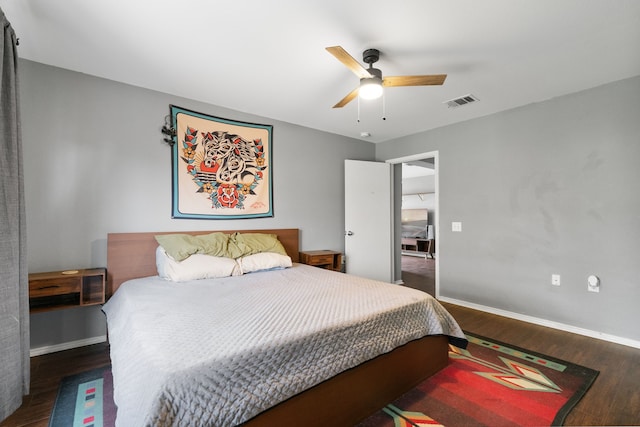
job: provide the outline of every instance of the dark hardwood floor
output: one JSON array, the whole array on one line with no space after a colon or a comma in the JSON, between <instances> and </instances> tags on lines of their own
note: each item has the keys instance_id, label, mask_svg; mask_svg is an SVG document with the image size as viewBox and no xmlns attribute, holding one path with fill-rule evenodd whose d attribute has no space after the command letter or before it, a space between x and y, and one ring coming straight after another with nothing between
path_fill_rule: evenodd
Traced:
<instances>
[{"instance_id":1,"label":"dark hardwood floor","mask_svg":"<svg viewBox=\"0 0 640 427\"><path fill-rule=\"evenodd\" d=\"M47 427L50 414L56 398L59 385L62 378L95 368L110 364L109 347L106 343L103 343L39 356L31 357L31 387L30 394L24 397L22 406L13 414L0 424L0 427L17 427L21 426L38 427Z\"/></svg>"},{"instance_id":2,"label":"dark hardwood floor","mask_svg":"<svg viewBox=\"0 0 640 427\"><path fill-rule=\"evenodd\" d=\"M415 256L402 255L402 278L404 285L410 287L421 290L435 297L435 259Z\"/></svg>"},{"instance_id":3,"label":"dark hardwood floor","mask_svg":"<svg viewBox=\"0 0 640 427\"><path fill-rule=\"evenodd\" d=\"M466 332L473 333L591 368L601 372L585 396L567 417L564 425L571 426L631 425L640 427L640 349L629 347L511 319L451 304L442 303ZM405 285L435 295L435 261L430 259L402 256L402 277Z\"/></svg>"},{"instance_id":4,"label":"dark hardwood floor","mask_svg":"<svg viewBox=\"0 0 640 427\"><path fill-rule=\"evenodd\" d=\"M465 331L478 334L594 369L601 372L584 397L567 417L565 425L569 426L640 425L640 349L625 346L490 314L450 304L442 303Z\"/></svg>"},{"instance_id":5,"label":"dark hardwood floor","mask_svg":"<svg viewBox=\"0 0 640 427\"><path fill-rule=\"evenodd\" d=\"M591 388L567 418L565 425L577 426L612 425L640 425L640 353L640 349L633 348L535 325L450 304L443 303L465 331L481 335L598 370L600 374ZM32 373L31 394L25 397L22 407L6 420L0 423L0 427L16 427L21 426L46 427L60 381L64 377L110 363L108 345L104 343L31 358ZM415 264L407 276L403 273L403 279L407 286L425 290L434 289L433 260L411 257L406 264Z\"/></svg>"}]
</instances>

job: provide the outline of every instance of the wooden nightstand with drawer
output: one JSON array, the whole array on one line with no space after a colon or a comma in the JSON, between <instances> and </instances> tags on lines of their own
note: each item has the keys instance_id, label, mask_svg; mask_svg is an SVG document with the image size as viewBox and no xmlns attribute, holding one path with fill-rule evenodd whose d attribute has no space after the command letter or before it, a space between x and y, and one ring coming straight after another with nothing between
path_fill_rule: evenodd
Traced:
<instances>
[{"instance_id":1,"label":"wooden nightstand with drawer","mask_svg":"<svg viewBox=\"0 0 640 427\"><path fill-rule=\"evenodd\" d=\"M31 312L39 312L57 309L101 304L105 302L106 268L94 268L90 269L70 270L29 274L29 303Z\"/></svg>"},{"instance_id":2,"label":"wooden nightstand with drawer","mask_svg":"<svg viewBox=\"0 0 640 427\"><path fill-rule=\"evenodd\" d=\"M305 264L336 271L341 271L342 265L342 256L341 252L326 250L314 250L312 251L301 251L299 254L300 262Z\"/></svg>"}]
</instances>

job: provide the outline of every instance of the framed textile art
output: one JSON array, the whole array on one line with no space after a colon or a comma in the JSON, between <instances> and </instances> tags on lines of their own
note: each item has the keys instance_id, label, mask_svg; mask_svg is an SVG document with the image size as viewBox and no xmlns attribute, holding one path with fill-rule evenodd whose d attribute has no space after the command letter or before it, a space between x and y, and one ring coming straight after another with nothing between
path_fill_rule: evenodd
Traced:
<instances>
[{"instance_id":1,"label":"framed textile art","mask_svg":"<svg viewBox=\"0 0 640 427\"><path fill-rule=\"evenodd\" d=\"M235 219L269 217L273 217L272 167L271 162L272 126L237 121L215 117L170 105L172 127L175 131L172 147L172 217L192 219Z\"/></svg>"}]
</instances>

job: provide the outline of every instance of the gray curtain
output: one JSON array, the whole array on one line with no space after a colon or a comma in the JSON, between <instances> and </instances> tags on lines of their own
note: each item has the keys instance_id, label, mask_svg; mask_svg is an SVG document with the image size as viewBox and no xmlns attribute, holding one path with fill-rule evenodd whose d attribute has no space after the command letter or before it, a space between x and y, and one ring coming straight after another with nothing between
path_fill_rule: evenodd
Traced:
<instances>
[{"instance_id":1,"label":"gray curtain","mask_svg":"<svg viewBox=\"0 0 640 427\"><path fill-rule=\"evenodd\" d=\"M0 77L0 269L0 422L22 405L22 396L28 394L30 380L28 282L26 251L26 229L23 183L23 170L18 86L16 36L3 11L0 8L0 18L3 28L0 45L1 52Z\"/></svg>"}]
</instances>

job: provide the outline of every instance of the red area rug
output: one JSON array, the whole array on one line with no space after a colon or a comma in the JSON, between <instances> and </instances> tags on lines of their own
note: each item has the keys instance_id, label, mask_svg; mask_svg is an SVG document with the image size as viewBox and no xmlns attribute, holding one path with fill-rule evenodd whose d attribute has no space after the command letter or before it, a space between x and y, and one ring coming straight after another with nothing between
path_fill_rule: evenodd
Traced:
<instances>
[{"instance_id":1,"label":"red area rug","mask_svg":"<svg viewBox=\"0 0 640 427\"><path fill-rule=\"evenodd\" d=\"M562 425L567 415L587 391L598 375L598 371L479 336L467 334L470 346L465 350L450 346L450 365L361 423L359 427L466 426L541 426Z\"/></svg>"}]
</instances>

